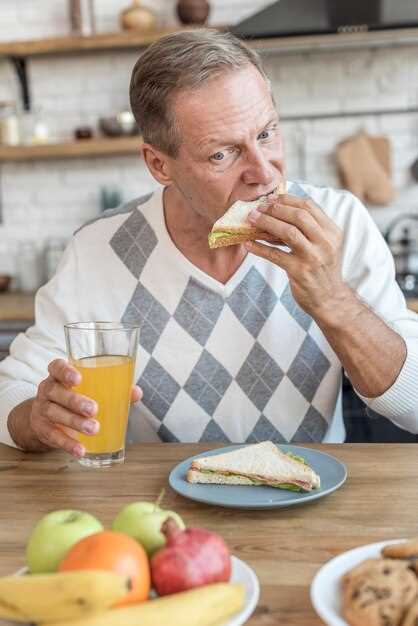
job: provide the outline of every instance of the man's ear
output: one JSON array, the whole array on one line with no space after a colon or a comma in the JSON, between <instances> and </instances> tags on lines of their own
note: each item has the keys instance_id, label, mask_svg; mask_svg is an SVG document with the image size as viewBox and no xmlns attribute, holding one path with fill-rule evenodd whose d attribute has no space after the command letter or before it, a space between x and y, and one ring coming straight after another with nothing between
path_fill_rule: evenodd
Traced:
<instances>
[{"instance_id":1,"label":"man's ear","mask_svg":"<svg viewBox=\"0 0 418 626\"><path fill-rule=\"evenodd\" d=\"M164 186L170 185L172 181L170 173L170 157L150 144L146 143L143 143L140 148L140 152L151 174L158 182Z\"/></svg>"}]
</instances>

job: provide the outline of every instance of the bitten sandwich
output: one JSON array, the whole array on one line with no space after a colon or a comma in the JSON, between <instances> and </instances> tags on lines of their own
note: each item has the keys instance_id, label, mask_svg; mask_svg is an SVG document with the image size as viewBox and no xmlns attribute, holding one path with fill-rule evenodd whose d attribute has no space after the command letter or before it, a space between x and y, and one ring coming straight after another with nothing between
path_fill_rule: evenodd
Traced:
<instances>
[{"instance_id":1,"label":"bitten sandwich","mask_svg":"<svg viewBox=\"0 0 418 626\"><path fill-rule=\"evenodd\" d=\"M276 239L272 235L261 230L253 226L248 220L248 216L251 211L272 196L285 193L285 187L282 183L275 191L268 195L251 202L237 201L228 209L224 215L215 222L208 237L209 247L213 249L225 246L234 245L247 241L256 240L274 241Z\"/></svg>"},{"instance_id":2,"label":"bitten sandwich","mask_svg":"<svg viewBox=\"0 0 418 626\"><path fill-rule=\"evenodd\" d=\"M262 485L295 491L309 491L320 487L320 477L301 457L280 451L272 441L265 441L260 443L246 446L234 451L196 459L191 464L186 477L189 483L198 483L228 485Z\"/></svg>"}]
</instances>

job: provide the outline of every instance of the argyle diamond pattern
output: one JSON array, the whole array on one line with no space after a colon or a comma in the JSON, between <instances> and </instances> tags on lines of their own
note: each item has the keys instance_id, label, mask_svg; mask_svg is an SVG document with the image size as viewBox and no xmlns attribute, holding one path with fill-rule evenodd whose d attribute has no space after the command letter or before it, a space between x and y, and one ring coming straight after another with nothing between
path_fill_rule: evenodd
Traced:
<instances>
[{"instance_id":1,"label":"argyle diamond pattern","mask_svg":"<svg viewBox=\"0 0 418 626\"><path fill-rule=\"evenodd\" d=\"M332 364L318 342L318 332L313 339L309 331L316 327L311 317L304 312L295 301L287 279L283 277L280 288L277 280L270 284L256 265L252 265L228 295L222 296L219 290L211 289L191 275L186 278L181 289L174 298L170 280L156 284L151 280L153 264L164 255L154 229L139 208L135 208L111 238L110 245L128 271L138 281L121 321L141 324L140 344L148 356L138 380L144 392L142 403L153 417L156 432L161 441L254 442L268 439L281 443L289 442L322 441L328 427L329 415L323 415L315 404L315 398ZM286 410L286 400L292 398L292 413ZM240 360L230 357L236 353L240 354ZM165 337L171 340L162 343Z\"/></svg>"},{"instance_id":2,"label":"argyle diamond pattern","mask_svg":"<svg viewBox=\"0 0 418 626\"><path fill-rule=\"evenodd\" d=\"M287 441L284 436L280 433L268 419L262 414L256 424L253 430L246 440L246 443L256 443L267 440L275 441L277 443L286 443Z\"/></svg>"},{"instance_id":3,"label":"argyle diamond pattern","mask_svg":"<svg viewBox=\"0 0 418 626\"><path fill-rule=\"evenodd\" d=\"M144 404L158 419L163 420L171 405L178 393L180 389L179 385L170 374L163 369L155 359L151 358L144 371L141 379L141 383L144 394L142 400Z\"/></svg>"},{"instance_id":4,"label":"argyle diamond pattern","mask_svg":"<svg viewBox=\"0 0 418 626\"><path fill-rule=\"evenodd\" d=\"M202 354L193 371L185 385L184 389L209 415L213 415L215 410L232 380L232 376L228 372L209 352L203 350Z\"/></svg>"},{"instance_id":5,"label":"argyle diamond pattern","mask_svg":"<svg viewBox=\"0 0 418 626\"><path fill-rule=\"evenodd\" d=\"M160 337L170 318L170 316L168 312L140 282L137 287L125 312L122 318L123 323L140 325L140 343L151 355Z\"/></svg>"},{"instance_id":6,"label":"argyle diamond pattern","mask_svg":"<svg viewBox=\"0 0 418 626\"><path fill-rule=\"evenodd\" d=\"M322 380L330 367L330 363L326 356L322 353L314 340L308 335L307 335L290 368L287 373L287 375L303 396L310 402L313 398Z\"/></svg>"},{"instance_id":7,"label":"argyle diamond pattern","mask_svg":"<svg viewBox=\"0 0 418 626\"><path fill-rule=\"evenodd\" d=\"M190 279L185 291L174 314L174 318L184 330L188 332L191 336L203 346L205 345L219 317L224 305L223 300L219 295L208 291L194 279Z\"/></svg>"},{"instance_id":8,"label":"argyle diamond pattern","mask_svg":"<svg viewBox=\"0 0 418 626\"><path fill-rule=\"evenodd\" d=\"M301 424L292 439L294 443L318 442L322 440L326 432L328 425L326 421L320 413L312 406L310 406Z\"/></svg>"},{"instance_id":9,"label":"argyle diamond pattern","mask_svg":"<svg viewBox=\"0 0 418 626\"><path fill-rule=\"evenodd\" d=\"M234 291L227 301L237 318L250 333L256 338L275 306L278 299L273 290L255 268L252 268L241 283Z\"/></svg>"},{"instance_id":10,"label":"argyle diamond pattern","mask_svg":"<svg viewBox=\"0 0 418 626\"><path fill-rule=\"evenodd\" d=\"M289 285L288 284L282 295L280 301L283 306L299 325L307 332L312 322L312 318L303 311L299 306L294 299Z\"/></svg>"},{"instance_id":11,"label":"argyle diamond pattern","mask_svg":"<svg viewBox=\"0 0 418 626\"><path fill-rule=\"evenodd\" d=\"M262 347L256 341L254 345L236 378L238 384L257 408L262 411L267 403L272 394L279 385L284 374L276 363Z\"/></svg>"},{"instance_id":12,"label":"argyle diamond pattern","mask_svg":"<svg viewBox=\"0 0 418 626\"><path fill-rule=\"evenodd\" d=\"M133 211L129 217L117 231L110 241L110 244L114 251L121 259L133 275L138 279L149 257L157 244L157 238L154 231L140 211Z\"/></svg>"}]
</instances>

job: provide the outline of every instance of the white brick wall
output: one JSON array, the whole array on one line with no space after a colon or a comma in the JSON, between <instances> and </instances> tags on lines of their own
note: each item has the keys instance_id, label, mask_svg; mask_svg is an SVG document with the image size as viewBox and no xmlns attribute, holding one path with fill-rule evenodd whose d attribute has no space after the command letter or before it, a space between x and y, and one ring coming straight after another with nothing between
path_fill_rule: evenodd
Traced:
<instances>
[{"instance_id":1,"label":"white brick wall","mask_svg":"<svg viewBox=\"0 0 418 626\"><path fill-rule=\"evenodd\" d=\"M15 270L14 258L21 238L33 238L41 247L50 236L68 237L79 225L99 213L100 186L115 185L122 189L126 200L149 191L156 185L137 157L120 157L5 164L0 169L0 189L4 220L0 225L0 273ZM418 105L418 45L396 49L359 50L316 54L266 55L265 62L282 115L292 114L333 113L356 110L401 108ZM69 139L75 126L84 122L95 126L99 116L111 114L127 105L130 73L138 54L134 52L118 51L100 54L48 57L29 60L29 69L33 103L47 120L52 134L58 139ZM390 207L370 209L382 229L394 215L408 211L418 212L418 185L411 180L408 168L418 155L418 115L383 116L295 122L283 122L290 177L304 179L314 183L338 185L333 156L336 143L362 127L373 133L386 133L393 147L394 180L398 190L396 199ZM0 0L0 41L65 35L68 31L67 4L65 0ZM210 24L233 23L268 4L269 0L212 0ZM129 4L129 0L96 0L97 27L100 32L116 30L118 26L118 12ZM11 66L3 59L0 63L0 100L18 99L18 85ZM144 0L143 4L156 10L160 25L175 25L175 0Z\"/></svg>"}]
</instances>

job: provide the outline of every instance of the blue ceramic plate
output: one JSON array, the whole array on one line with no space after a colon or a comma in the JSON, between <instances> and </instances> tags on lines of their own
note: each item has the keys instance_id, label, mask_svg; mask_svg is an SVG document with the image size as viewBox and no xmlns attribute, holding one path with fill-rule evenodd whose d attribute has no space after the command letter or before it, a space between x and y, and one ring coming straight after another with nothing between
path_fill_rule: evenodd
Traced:
<instances>
[{"instance_id":1,"label":"blue ceramic plate","mask_svg":"<svg viewBox=\"0 0 418 626\"><path fill-rule=\"evenodd\" d=\"M179 494L190 499L208 504L229 507L249 509L263 509L285 507L300 505L324 497L337 489L346 481L347 471L345 465L334 457L318 450L290 445L282 445L278 446L280 450L302 456L321 478L321 487L310 492L293 492L266 486L231 486L200 484L191 484L186 481L186 474L192 461L197 458L228 452L245 446L235 445L198 454L183 461L173 468L169 477L169 484Z\"/></svg>"}]
</instances>

